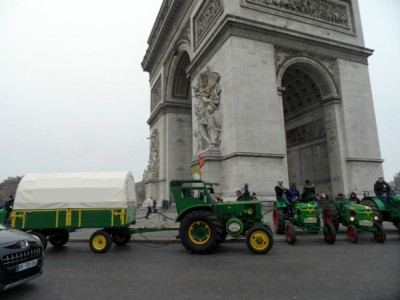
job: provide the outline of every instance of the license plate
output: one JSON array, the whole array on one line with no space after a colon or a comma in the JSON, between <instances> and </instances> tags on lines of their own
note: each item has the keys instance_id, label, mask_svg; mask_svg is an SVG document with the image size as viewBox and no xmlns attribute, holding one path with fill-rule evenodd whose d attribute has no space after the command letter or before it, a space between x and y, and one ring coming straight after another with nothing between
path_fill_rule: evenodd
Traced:
<instances>
[{"instance_id":1,"label":"license plate","mask_svg":"<svg viewBox=\"0 0 400 300\"><path fill-rule=\"evenodd\" d=\"M304 219L304 223L308 223L306 224L313 223L317 223L317 221L315 217L309 217Z\"/></svg>"},{"instance_id":2,"label":"license plate","mask_svg":"<svg viewBox=\"0 0 400 300\"><path fill-rule=\"evenodd\" d=\"M38 264L38 259L33 259L35 260L30 261L17 265L17 269L16 272L18 272L34 267Z\"/></svg>"},{"instance_id":3,"label":"license plate","mask_svg":"<svg viewBox=\"0 0 400 300\"><path fill-rule=\"evenodd\" d=\"M364 226L372 226L372 221L366 220L360 220L359 223L359 225Z\"/></svg>"}]
</instances>

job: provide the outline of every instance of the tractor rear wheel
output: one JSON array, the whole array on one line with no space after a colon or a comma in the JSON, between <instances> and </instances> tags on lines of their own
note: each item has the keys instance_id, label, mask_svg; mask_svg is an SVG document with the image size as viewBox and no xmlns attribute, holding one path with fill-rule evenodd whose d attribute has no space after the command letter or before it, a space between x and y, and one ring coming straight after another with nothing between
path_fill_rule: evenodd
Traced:
<instances>
[{"instance_id":1,"label":"tractor rear wheel","mask_svg":"<svg viewBox=\"0 0 400 300\"><path fill-rule=\"evenodd\" d=\"M131 234L128 232L124 231L120 231L112 234L112 239L114 243L118 246L123 246L127 244L130 240L131 238Z\"/></svg>"},{"instance_id":2,"label":"tractor rear wheel","mask_svg":"<svg viewBox=\"0 0 400 300\"><path fill-rule=\"evenodd\" d=\"M183 219L179 228L179 235L183 245L185 248L193 253L210 253L218 246L218 242L222 240L222 229L220 223L215 216L208 211L200 210L196 210L188 213Z\"/></svg>"},{"instance_id":3,"label":"tractor rear wheel","mask_svg":"<svg viewBox=\"0 0 400 300\"><path fill-rule=\"evenodd\" d=\"M103 230L99 230L97 231L91 235L90 240L90 246L91 250L95 253L106 253L110 249L112 244L112 241L111 237L109 233Z\"/></svg>"},{"instance_id":4,"label":"tractor rear wheel","mask_svg":"<svg viewBox=\"0 0 400 300\"><path fill-rule=\"evenodd\" d=\"M286 242L291 245L295 245L294 244L296 240L296 236L295 229L294 225L290 222L286 224L285 235L286 233Z\"/></svg>"},{"instance_id":5,"label":"tractor rear wheel","mask_svg":"<svg viewBox=\"0 0 400 300\"><path fill-rule=\"evenodd\" d=\"M276 203L274 203L273 212L273 221L274 229L277 234L283 234L285 230L285 213L283 209L276 206Z\"/></svg>"},{"instance_id":6,"label":"tractor rear wheel","mask_svg":"<svg viewBox=\"0 0 400 300\"><path fill-rule=\"evenodd\" d=\"M30 233L31 235L35 236L40 239L41 242L43 246L43 252L47 247L47 239L46 235L42 234L43 233L36 231L34 231Z\"/></svg>"},{"instance_id":7,"label":"tractor rear wheel","mask_svg":"<svg viewBox=\"0 0 400 300\"><path fill-rule=\"evenodd\" d=\"M273 244L273 236L271 231L270 229L263 226L255 226L246 232L246 244L249 249L254 253L259 254L264 254L266 253L272 248Z\"/></svg>"},{"instance_id":8,"label":"tractor rear wheel","mask_svg":"<svg viewBox=\"0 0 400 300\"><path fill-rule=\"evenodd\" d=\"M325 241L329 244L334 244L336 240L336 231L333 224L331 223L325 223L323 229L324 237Z\"/></svg>"},{"instance_id":9,"label":"tractor rear wheel","mask_svg":"<svg viewBox=\"0 0 400 300\"><path fill-rule=\"evenodd\" d=\"M361 200L361 203L362 205L370 207L376 216L377 215L379 218L379 223L382 224L383 220L382 215L377 206L375 202L371 199L366 198L366 199Z\"/></svg>"},{"instance_id":10,"label":"tractor rear wheel","mask_svg":"<svg viewBox=\"0 0 400 300\"><path fill-rule=\"evenodd\" d=\"M49 241L52 246L57 247L61 247L65 245L68 242L69 238L69 233L66 229L65 231L63 231L51 236L49 236Z\"/></svg>"},{"instance_id":11,"label":"tractor rear wheel","mask_svg":"<svg viewBox=\"0 0 400 300\"><path fill-rule=\"evenodd\" d=\"M349 225L347 228L347 230L348 240L353 243L357 243L358 241L358 232L357 228L353 225Z\"/></svg>"},{"instance_id":12,"label":"tractor rear wheel","mask_svg":"<svg viewBox=\"0 0 400 300\"><path fill-rule=\"evenodd\" d=\"M377 223L373 226L377 229L376 230L374 233L374 239L379 243L384 243L386 239L386 233L382 225L378 223Z\"/></svg>"},{"instance_id":13,"label":"tractor rear wheel","mask_svg":"<svg viewBox=\"0 0 400 300\"><path fill-rule=\"evenodd\" d=\"M323 216L324 223L332 223L336 231L337 232L339 228L339 216L337 211L335 207L331 205L330 205L326 207L324 211Z\"/></svg>"}]
</instances>

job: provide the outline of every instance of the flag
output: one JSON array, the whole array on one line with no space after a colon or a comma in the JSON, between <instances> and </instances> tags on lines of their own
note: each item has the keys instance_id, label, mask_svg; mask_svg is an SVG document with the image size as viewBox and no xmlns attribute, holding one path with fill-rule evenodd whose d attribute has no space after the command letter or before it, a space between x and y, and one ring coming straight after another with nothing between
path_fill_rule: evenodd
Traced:
<instances>
[{"instance_id":1,"label":"flag","mask_svg":"<svg viewBox=\"0 0 400 300\"><path fill-rule=\"evenodd\" d=\"M202 169L204 165L204 159L201 154L198 156L199 162L199 168Z\"/></svg>"}]
</instances>

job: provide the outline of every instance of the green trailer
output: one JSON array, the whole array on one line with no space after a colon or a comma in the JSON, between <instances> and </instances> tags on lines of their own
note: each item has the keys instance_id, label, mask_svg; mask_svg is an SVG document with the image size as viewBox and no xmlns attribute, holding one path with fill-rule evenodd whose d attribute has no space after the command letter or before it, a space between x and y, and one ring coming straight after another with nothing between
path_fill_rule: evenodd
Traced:
<instances>
[{"instance_id":1,"label":"green trailer","mask_svg":"<svg viewBox=\"0 0 400 300\"><path fill-rule=\"evenodd\" d=\"M0 223L1 223L5 224L6 222L7 211L4 209L0 209Z\"/></svg>"},{"instance_id":2,"label":"green trailer","mask_svg":"<svg viewBox=\"0 0 400 300\"><path fill-rule=\"evenodd\" d=\"M86 228L98 229L90 236L90 249L96 253L104 253L109 250L113 242L118 245L123 245L129 242L131 235L129 225L134 224L136 216L136 196L133 175L128 172L109 172L105 173L78 173L28 174L24 176L18 187L11 217L11 227L26 231L40 238L45 248L48 242L56 247L60 247L68 242L69 234L77 229Z\"/></svg>"}]
</instances>

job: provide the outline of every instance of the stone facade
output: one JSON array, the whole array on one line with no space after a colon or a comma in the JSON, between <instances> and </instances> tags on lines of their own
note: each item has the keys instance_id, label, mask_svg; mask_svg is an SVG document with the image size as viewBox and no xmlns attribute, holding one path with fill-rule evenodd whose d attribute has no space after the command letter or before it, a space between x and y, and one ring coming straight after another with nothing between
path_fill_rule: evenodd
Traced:
<instances>
[{"instance_id":1,"label":"stone facade","mask_svg":"<svg viewBox=\"0 0 400 300\"><path fill-rule=\"evenodd\" d=\"M14 198L16 193L20 180L21 182L22 177L20 176L16 176L18 177L7 177L9 178L0 183L0 203L5 203L5 202L8 198L8 196L12 195Z\"/></svg>"},{"instance_id":2,"label":"stone facade","mask_svg":"<svg viewBox=\"0 0 400 300\"><path fill-rule=\"evenodd\" d=\"M227 199L234 198L234 191L246 184L262 198L273 198L276 180L281 179L287 184L294 181L301 190L304 179L312 180L320 193L334 194L368 190L371 184L383 170L368 71L368 57L374 52L364 46L358 3L356 0L312 0L308 1L290 0L199 0L193 1L165 0L150 36L148 49L142 63L143 69L150 74L151 96L151 114L148 122L152 136L156 129L159 135L158 174L148 168L145 178L147 195L159 200L169 198L169 180L191 178L191 168L197 166L199 153L204 157L203 180L221 183L217 191ZM150 146L150 152L154 153L154 147ZM150 156L149 166L154 162Z\"/></svg>"}]
</instances>

